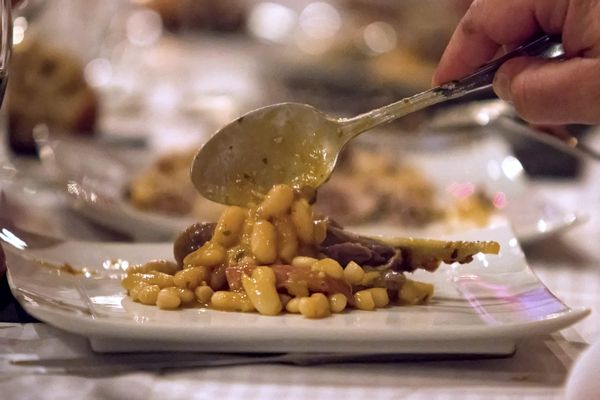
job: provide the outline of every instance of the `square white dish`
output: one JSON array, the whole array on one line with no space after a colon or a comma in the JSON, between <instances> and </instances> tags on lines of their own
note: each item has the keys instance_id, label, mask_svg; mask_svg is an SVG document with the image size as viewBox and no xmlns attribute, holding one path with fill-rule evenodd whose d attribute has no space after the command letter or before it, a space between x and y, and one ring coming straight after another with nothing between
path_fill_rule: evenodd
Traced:
<instances>
[{"instance_id":1,"label":"square white dish","mask_svg":"<svg viewBox=\"0 0 600 400\"><path fill-rule=\"evenodd\" d=\"M444 265L434 273L417 273L416 279L434 283L437 291L430 305L422 306L394 306L371 312L352 310L320 320L305 319L298 315L289 314L272 317L255 314L233 313L197 308L167 311L131 302L120 285L120 277L124 266L159 258L171 258L171 244L120 244L51 240L34 236L14 229L3 228L0 235L6 254L10 286L16 298L31 315L53 326L88 337L94 350L103 352L136 351L283 352L403 353L412 354L483 354L504 355L511 354L520 339L557 331L589 315L589 309L572 309L555 297L538 279L528 266L517 240L506 225L447 237L464 240L497 240L502 246L499 256L478 255L470 265ZM87 272L82 275L55 268L47 263L59 265L69 264L74 270Z\"/></svg>"}]
</instances>

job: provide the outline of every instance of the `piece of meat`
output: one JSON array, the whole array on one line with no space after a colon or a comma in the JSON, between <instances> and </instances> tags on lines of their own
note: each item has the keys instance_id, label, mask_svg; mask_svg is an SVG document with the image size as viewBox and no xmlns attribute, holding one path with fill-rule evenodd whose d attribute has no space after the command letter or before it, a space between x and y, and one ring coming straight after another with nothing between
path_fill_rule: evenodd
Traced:
<instances>
[{"instance_id":1,"label":"piece of meat","mask_svg":"<svg viewBox=\"0 0 600 400\"><path fill-rule=\"evenodd\" d=\"M327 234L326 238L318 249L321 255L335 259L344 267L352 260L364 267L373 267L379 270L391 270L403 272L409 272L419 269L435 271L441 263L467 263L471 261L473 256L478 253L498 254L500 247L497 242L479 242L449 241L426 239L402 238L378 239L362 236L344 230L332 221L328 221ZM177 262L181 266L184 257L197 249L210 239L215 228L215 224L199 223L193 225L180 235L175 242L174 251Z\"/></svg>"},{"instance_id":2,"label":"piece of meat","mask_svg":"<svg viewBox=\"0 0 600 400\"><path fill-rule=\"evenodd\" d=\"M320 246L320 252L327 256L336 260L343 266L347 265L351 260L362 266L371 266L375 267L388 264L393 259L399 257L397 249L378 240L362 236L346 231L339 227L328 224L327 235L326 239Z\"/></svg>"},{"instance_id":3,"label":"piece of meat","mask_svg":"<svg viewBox=\"0 0 600 400\"><path fill-rule=\"evenodd\" d=\"M174 248L173 248L175 260L177 261L178 265L183 266L183 259L189 254L201 247L205 243L211 239L217 223L195 223L189 227L177 237L174 243Z\"/></svg>"},{"instance_id":4,"label":"piece of meat","mask_svg":"<svg viewBox=\"0 0 600 400\"><path fill-rule=\"evenodd\" d=\"M243 291L242 280L241 280L243 275L251 276L252 272L257 266L250 264L242 264L240 265L235 265L227 267L225 271L227 282L230 290L235 291Z\"/></svg>"},{"instance_id":5,"label":"piece of meat","mask_svg":"<svg viewBox=\"0 0 600 400\"><path fill-rule=\"evenodd\" d=\"M501 246L495 241L451 241L428 239L402 238L392 238L378 239L360 236L329 224L326 239L322 244L320 250L322 254L335 259L343 265L350 261L354 261L363 266L375 267L379 270L391 270L405 272L411 272L417 269L424 269L431 272L435 271L442 262L449 264L456 262L463 264L471 262L476 253L493 254L498 254Z\"/></svg>"},{"instance_id":6,"label":"piece of meat","mask_svg":"<svg viewBox=\"0 0 600 400\"><path fill-rule=\"evenodd\" d=\"M441 263L451 264L456 262L462 264L469 263L473 260L473 256L479 253L488 254L498 254L500 250L500 244L494 241L452 241L429 239L407 238L387 238L383 242L398 249L402 252L402 258L399 263L395 268L403 271L413 271L418 268L430 271L435 271Z\"/></svg>"}]
</instances>

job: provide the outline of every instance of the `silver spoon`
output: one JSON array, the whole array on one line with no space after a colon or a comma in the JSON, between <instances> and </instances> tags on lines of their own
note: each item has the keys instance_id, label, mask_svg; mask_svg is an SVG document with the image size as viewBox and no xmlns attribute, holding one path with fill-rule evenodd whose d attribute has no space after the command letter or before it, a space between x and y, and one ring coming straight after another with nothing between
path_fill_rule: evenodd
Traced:
<instances>
[{"instance_id":1,"label":"silver spoon","mask_svg":"<svg viewBox=\"0 0 600 400\"><path fill-rule=\"evenodd\" d=\"M275 104L249 112L221 129L203 146L194 159L191 170L191 179L198 191L205 197L219 203L244 206L259 201L274 184L285 183L297 188L307 187L316 188L326 182L335 167L339 153L348 141L363 132L432 105L460 97L491 85L496 71L506 60L518 56L535 56L548 59L562 57L564 53L559 37L546 35L522 45L501 57L483 66L471 75L352 118L333 118L306 104L292 103Z\"/></svg>"}]
</instances>

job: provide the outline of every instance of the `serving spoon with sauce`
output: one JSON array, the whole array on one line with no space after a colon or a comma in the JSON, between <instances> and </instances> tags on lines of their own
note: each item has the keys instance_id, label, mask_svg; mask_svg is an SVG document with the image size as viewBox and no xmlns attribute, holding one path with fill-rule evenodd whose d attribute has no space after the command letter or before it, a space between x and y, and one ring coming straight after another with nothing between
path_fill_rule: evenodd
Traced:
<instances>
[{"instance_id":1,"label":"serving spoon with sauce","mask_svg":"<svg viewBox=\"0 0 600 400\"><path fill-rule=\"evenodd\" d=\"M557 36L545 35L518 47L512 51L485 65L472 74L462 79L448 83L352 118L333 118L306 104L294 103L281 103L254 110L235 120L217 132L200 150L192 163L191 180L202 196L219 203L244 206L260 201L270 188L276 184L284 183L296 188L310 187L315 189L327 181L335 166L340 152L351 139L368 130L432 105L460 97L491 85L496 71L506 60L519 56L534 56L547 59L561 58L565 53Z\"/></svg>"}]
</instances>

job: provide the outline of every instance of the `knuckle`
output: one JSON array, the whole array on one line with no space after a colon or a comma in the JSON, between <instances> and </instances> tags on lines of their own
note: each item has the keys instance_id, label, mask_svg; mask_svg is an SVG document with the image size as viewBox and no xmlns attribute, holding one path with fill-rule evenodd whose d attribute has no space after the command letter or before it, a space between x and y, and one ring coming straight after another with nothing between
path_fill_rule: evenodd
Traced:
<instances>
[{"instance_id":1,"label":"knuckle","mask_svg":"<svg viewBox=\"0 0 600 400\"><path fill-rule=\"evenodd\" d=\"M486 0L474 0L471 4L468 10L464 16L460 24L460 28L465 36L471 36L482 30L481 29L478 16L482 14L485 8Z\"/></svg>"}]
</instances>

